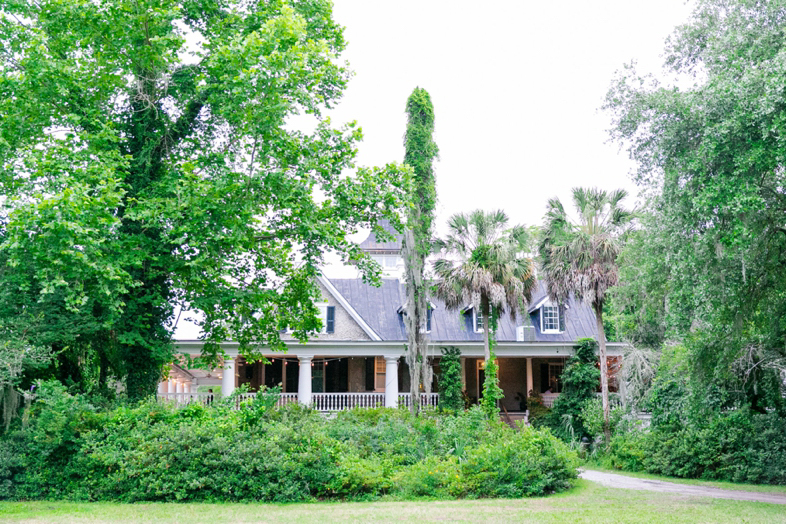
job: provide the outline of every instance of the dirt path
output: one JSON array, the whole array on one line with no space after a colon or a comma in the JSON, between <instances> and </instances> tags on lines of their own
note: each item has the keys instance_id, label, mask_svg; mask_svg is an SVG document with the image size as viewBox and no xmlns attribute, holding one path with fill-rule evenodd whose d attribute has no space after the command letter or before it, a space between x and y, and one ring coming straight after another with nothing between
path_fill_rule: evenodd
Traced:
<instances>
[{"instance_id":1,"label":"dirt path","mask_svg":"<svg viewBox=\"0 0 786 524\"><path fill-rule=\"evenodd\" d=\"M740 491L668 482L631 477L623 475L590 470L582 470L579 476L584 479L599 483L604 486L613 488L675 493L692 496L702 496L726 499L764 502L778 504L786 504L786 494Z\"/></svg>"}]
</instances>

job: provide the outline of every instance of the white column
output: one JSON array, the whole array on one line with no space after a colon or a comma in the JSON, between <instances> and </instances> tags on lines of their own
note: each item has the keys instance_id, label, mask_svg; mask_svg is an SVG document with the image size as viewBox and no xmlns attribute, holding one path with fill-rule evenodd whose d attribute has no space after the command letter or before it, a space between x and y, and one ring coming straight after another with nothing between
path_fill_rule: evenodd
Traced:
<instances>
[{"instance_id":1,"label":"white column","mask_svg":"<svg viewBox=\"0 0 786 524\"><path fill-rule=\"evenodd\" d=\"M312 405L312 356L299 356L299 372L298 395L298 402L303 405L308 406Z\"/></svg>"},{"instance_id":2,"label":"white column","mask_svg":"<svg viewBox=\"0 0 786 524\"><path fill-rule=\"evenodd\" d=\"M190 394L191 392L191 382L188 382L184 383L184 393Z\"/></svg>"},{"instance_id":3,"label":"white column","mask_svg":"<svg viewBox=\"0 0 786 524\"><path fill-rule=\"evenodd\" d=\"M184 384L183 380L179 379L176 382L176 392L179 393L184 393Z\"/></svg>"},{"instance_id":4,"label":"white column","mask_svg":"<svg viewBox=\"0 0 786 524\"><path fill-rule=\"evenodd\" d=\"M467 389L466 382L466 357L460 357L461 375L462 390L466 390Z\"/></svg>"},{"instance_id":5,"label":"white column","mask_svg":"<svg viewBox=\"0 0 786 524\"><path fill-rule=\"evenodd\" d=\"M232 394L235 388L235 381L236 365L235 358L229 357L224 362L224 368L222 378L222 396L226 397Z\"/></svg>"},{"instance_id":6,"label":"white column","mask_svg":"<svg viewBox=\"0 0 786 524\"><path fill-rule=\"evenodd\" d=\"M158 390L159 395L162 395L168 393L168 381L163 381L159 383Z\"/></svg>"},{"instance_id":7,"label":"white column","mask_svg":"<svg viewBox=\"0 0 786 524\"><path fill-rule=\"evenodd\" d=\"M174 378L169 378L168 383L167 392L171 394L172 393L176 393L176 382Z\"/></svg>"},{"instance_id":8,"label":"white column","mask_svg":"<svg viewBox=\"0 0 786 524\"><path fill-rule=\"evenodd\" d=\"M398 364L399 356L385 356L386 365L385 386L385 406L396 408L398 405Z\"/></svg>"},{"instance_id":9,"label":"white column","mask_svg":"<svg viewBox=\"0 0 786 524\"><path fill-rule=\"evenodd\" d=\"M528 396L530 392L534 387L532 367L532 358L527 356L526 361L526 395Z\"/></svg>"}]
</instances>

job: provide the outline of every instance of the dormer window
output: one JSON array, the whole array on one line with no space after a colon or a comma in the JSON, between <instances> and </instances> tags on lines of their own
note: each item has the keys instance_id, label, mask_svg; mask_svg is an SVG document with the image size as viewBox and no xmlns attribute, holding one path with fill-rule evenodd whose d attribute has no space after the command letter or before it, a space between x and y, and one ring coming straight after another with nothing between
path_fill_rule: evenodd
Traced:
<instances>
[{"instance_id":1,"label":"dormer window","mask_svg":"<svg viewBox=\"0 0 786 524\"><path fill-rule=\"evenodd\" d=\"M473 320L474 330L477 334L484 331L483 316L482 312L477 309L479 308L473 307Z\"/></svg>"},{"instance_id":2,"label":"dormer window","mask_svg":"<svg viewBox=\"0 0 786 524\"><path fill-rule=\"evenodd\" d=\"M551 303L545 303L541 308L541 332L546 333L559 333L560 329L559 306Z\"/></svg>"},{"instance_id":3,"label":"dormer window","mask_svg":"<svg viewBox=\"0 0 786 524\"><path fill-rule=\"evenodd\" d=\"M433 310L437 307L432 303L428 301L427 308L427 316L425 324L425 330L423 330L423 326L421 323L421 333L430 333L432 328L432 322ZM397 310L397 312L402 318L407 315L406 310L406 304L402 304Z\"/></svg>"}]
</instances>

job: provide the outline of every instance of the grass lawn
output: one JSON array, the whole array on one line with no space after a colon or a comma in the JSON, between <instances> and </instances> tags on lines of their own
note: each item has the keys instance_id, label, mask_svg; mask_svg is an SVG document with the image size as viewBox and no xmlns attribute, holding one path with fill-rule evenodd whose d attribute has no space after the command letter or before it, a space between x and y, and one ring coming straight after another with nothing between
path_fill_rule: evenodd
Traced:
<instances>
[{"instance_id":1,"label":"grass lawn","mask_svg":"<svg viewBox=\"0 0 786 524\"><path fill-rule=\"evenodd\" d=\"M722 489L744 491L786 494L786 486L736 483L720 481L707 481L655 475L641 472L631 472L620 470L605 468L588 462L584 468L593 470L618 474L632 477L677 483L718 488Z\"/></svg>"},{"instance_id":2,"label":"grass lawn","mask_svg":"<svg viewBox=\"0 0 786 524\"><path fill-rule=\"evenodd\" d=\"M600 523L637 522L649 524L663 522L707 523L711 522L786 523L786 508L782 505L713 499L660 493L605 488L589 481L579 480L573 490L544 498L446 501L388 501L349 503L322 503L281 505L265 504L137 504L38 502L0 502L0 521L33 523L64 522L75 523L114 522L181 522L190 524L222 522L286 522L290 523L333 522L533 522L541 523L584 522Z\"/></svg>"}]
</instances>

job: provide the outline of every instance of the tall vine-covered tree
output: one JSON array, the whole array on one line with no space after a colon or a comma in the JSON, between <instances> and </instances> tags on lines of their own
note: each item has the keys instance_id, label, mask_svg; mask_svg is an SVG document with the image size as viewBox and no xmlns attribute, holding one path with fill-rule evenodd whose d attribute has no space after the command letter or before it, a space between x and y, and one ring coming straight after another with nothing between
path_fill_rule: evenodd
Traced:
<instances>
[{"instance_id":1,"label":"tall vine-covered tree","mask_svg":"<svg viewBox=\"0 0 786 524\"><path fill-rule=\"evenodd\" d=\"M528 230L523 226L507 227L509 217L501 210L488 213L477 209L469 214L459 213L452 216L448 222L449 234L445 239L438 239L434 245L445 256L434 261L434 269L437 280L435 290L437 296L442 299L448 309L456 310L471 306L481 313L484 338L485 361L489 363L494 340L495 320L501 313L507 313L515 320L520 309L529 302L536 282L533 261L526 257L529 240Z\"/></svg>"},{"instance_id":2,"label":"tall vine-covered tree","mask_svg":"<svg viewBox=\"0 0 786 524\"><path fill-rule=\"evenodd\" d=\"M625 278L625 296L637 310L648 303L633 294L644 280L664 284L647 290L645 298L656 296L664 308L662 332L687 344L697 371L691 379L724 387L718 409L747 405L760 413L783 405L783 377L786 373L786 213L786 147L782 138L786 130L786 91L783 87L786 76L786 5L783 1L729 0L700 0L688 22L676 29L665 45L666 66L681 81L679 86L665 85L638 74L634 67L626 67L613 81L604 105L613 117L612 138L626 146L637 165L635 180L653 194L647 210L650 217L642 233L640 256L631 257L630 278ZM659 254L648 256L654 245Z\"/></svg>"},{"instance_id":3,"label":"tall vine-covered tree","mask_svg":"<svg viewBox=\"0 0 786 524\"><path fill-rule=\"evenodd\" d=\"M609 421L610 417L605 329L603 322L603 309L609 289L618 284L619 272L617 260L622 244L634 217L633 213L621 207L621 202L628 194L623 190L608 192L597 189L573 188L573 201L579 221L573 222L558 199L550 199L541 235L539 250L540 263L549 294L555 301L564 302L571 295L590 304L595 314L598 333L600 373L605 436L607 443L610 439Z\"/></svg>"},{"instance_id":4,"label":"tall vine-covered tree","mask_svg":"<svg viewBox=\"0 0 786 524\"><path fill-rule=\"evenodd\" d=\"M248 354L261 345L280 350L279 328L290 325L301 340L319 327L314 278L326 249L360 262L362 269L373 278L375 265L347 240L347 234L395 215L408 191L408 170L392 165L382 169L359 169L354 177L341 177L342 170L352 167L360 132L352 123L336 130L322 114L340 98L350 73L337 59L345 44L342 29L332 20L330 2L319 0L265 1L143 0L0 2L0 176L3 261L0 282L0 315L32 323L32 342L44 341L59 354L85 344L99 352L103 368L125 377L129 396L136 398L153 393L163 365L172 358L173 312L178 305L200 310L206 360L218 362L221 352L219 343L231 337ZM309 115L316 124L313 132L298 131L285 124L297 114Z\"/></svg>"},{"instance_id":5,"label":"tall vine-covered tree","mask_svg":"<svg viewBox=\"0 0 786 524\"><path fill-rule=\"evenodd\" d=\"M433 162L438 154L438 148L432 137L434 129L434 110L428 91L417 86L408 99L406 108L408 117L405 139L405 163L413 168L411 203L407 217L407 228L404 236L403 251L407 295L405 320L408 342L406 360L408 364L410 377L411 411L414 415L419 411L421 384L428 393L431 385L431 373L427 355L428 341L427 326L429 311L429 286L425 274L425 262L432 249L432 237L436 192Z\"/></svg>"}]
</instances>

